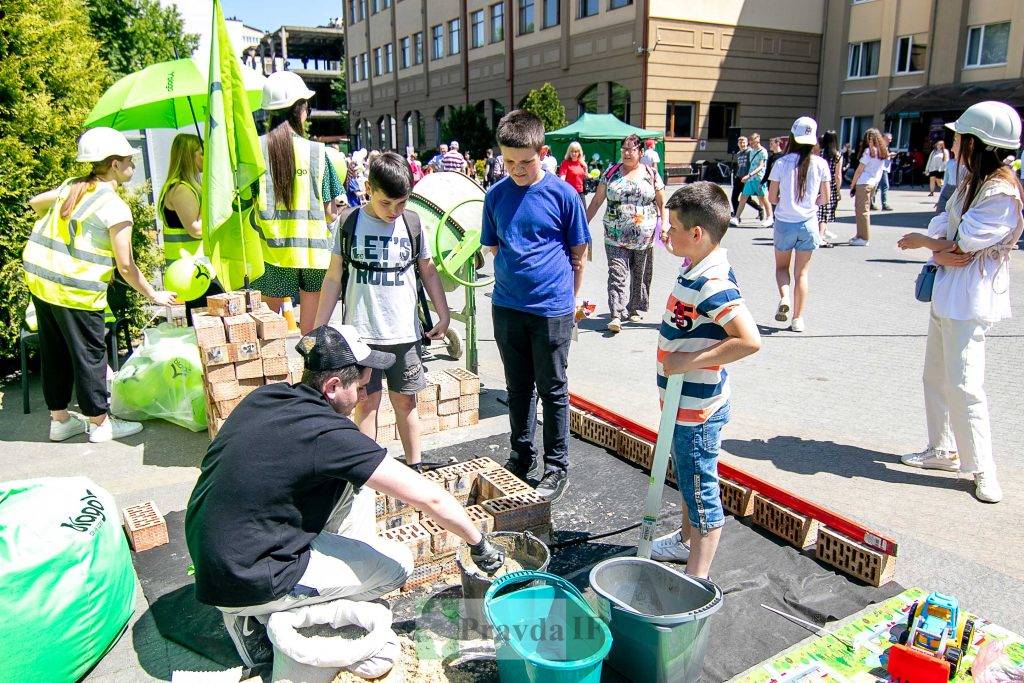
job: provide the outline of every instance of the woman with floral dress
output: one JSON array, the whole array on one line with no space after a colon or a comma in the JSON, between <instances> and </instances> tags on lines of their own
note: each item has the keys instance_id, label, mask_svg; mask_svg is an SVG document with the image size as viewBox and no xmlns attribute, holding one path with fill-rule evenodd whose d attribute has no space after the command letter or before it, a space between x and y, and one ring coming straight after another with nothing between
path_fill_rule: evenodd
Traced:
<instances>
[{"instance_id":1,"label":"woman with floral dress","mask_svg":"<svg viewBox=\"0 0 1024 683\"><path fill-rule=\"evenodd\" d=\"M619 333L623 321L640 322L648 309L653 270L653 246L655 231L667 229L664 219L665 202L663 181L655 168L640 163L642 148L641 139L634 134L624 140L621 149L621 161L611 166L603 175L587 210L588 223L607 199L608 205L603 218L605 234L605 247L608 263L608 294L610 318L607 328L611 333Z\"/></svg>"}]
</instances>

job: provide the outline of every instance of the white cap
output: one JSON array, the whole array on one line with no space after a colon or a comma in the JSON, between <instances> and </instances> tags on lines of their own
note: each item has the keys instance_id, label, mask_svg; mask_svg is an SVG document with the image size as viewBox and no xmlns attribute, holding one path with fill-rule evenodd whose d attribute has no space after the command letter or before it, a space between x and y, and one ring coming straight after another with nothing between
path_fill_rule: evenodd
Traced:
<instances>
[{"instance_id":1,"label":"white cap","mask_svg":"<svg viewBox=\"0 0 1024 683\"><path fill-rule=\"evenodd\" d=\"M796 119L791 128L791 133L796 143L801 144L817 144L817 122L812 118L807 116L803 116Z\"/></svg>"},{"instance_id":2,"label":"white cap","mask_svg":"<svg viewBox=\"0 0 1024 683\"><path fill-rule=\"evenodd\" d=\"M102 161L112 156L127 157L137 154L141 151L131 146L126 137L121 132L109 127L96 127L85 131L78 141L76 161L81 162L97 162Z\"/></svg>"},{"instance_id":3,"label":"white cap","mask_svg":"<svg viewBox=\"0 0 1024 683\"><path fill-rule=\"evenodd\" d=\"M284 109L291 107L294 103L300 100L309 100L315 95L314 91L307 88L301 77L293 72L287 71L279 71L271 74L266 80L263 86L262 97L262 109L269 111Z\"/></svg>"},{"instance_id":4,"label":"white cap","mask_svg":"<svg viewBox=\"0 0 1024 683\"><path fill-rule=\"evenodd\" d=\"M1022 124L1020 116L1014 108L1002 102L994 101L985 101L969 106L955 122L946 124L946 127L960 134L972 134L988 146L1001 149L1016 150L1020 145Z\"/></svg>"}]
</instances>

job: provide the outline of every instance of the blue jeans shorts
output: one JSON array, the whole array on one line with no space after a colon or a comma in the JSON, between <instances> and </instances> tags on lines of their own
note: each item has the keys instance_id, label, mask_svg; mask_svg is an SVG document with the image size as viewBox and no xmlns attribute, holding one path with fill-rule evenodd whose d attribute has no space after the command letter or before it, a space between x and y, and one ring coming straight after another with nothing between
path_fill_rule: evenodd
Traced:
<instances>
[{"instance_id":1,"label":"blue jeans shorts","mask_svg":"<svg viewBox=\"0 0 1024 683\"><path fill-rule=\"evenodd\" d=\"M730 419L730 404L726 403L720 408L703 424L690 426L676 425L673 440L673 453L677 484L683 501L687 508L691 526L704 535L724 525L724 512L721 501L717 465L721 439L721 429Z\"/></svg>"},{"instance_id":2,"label":"blue jeans shorts","mask_svg":"<svg viewBox=\"0 0 1024 683\"><path fill-rule=\"evenodd\" d=\"M778 251L788 252L793 250L800 251L812 251L818 248L820 239L817 216L802 222L787 222L781 221L776 218L774 226L774 248Z\"/></svg>"}]
</instances>

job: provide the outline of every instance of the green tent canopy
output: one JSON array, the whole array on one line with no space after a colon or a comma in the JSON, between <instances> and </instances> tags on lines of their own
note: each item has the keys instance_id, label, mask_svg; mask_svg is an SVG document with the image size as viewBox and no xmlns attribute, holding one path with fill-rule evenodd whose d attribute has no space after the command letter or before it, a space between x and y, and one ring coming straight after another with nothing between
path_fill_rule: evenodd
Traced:
<instances>
[{"instance_id":1,"label":"green tent canopy","mask_svg":"<svg viewBox=\"0 0 1024 683\"><path fill-rule=\"evenodd\" d=\"M599 155L602 169L606 169L609 165L620 161L620 149L622 141L631 134L635 134L643 140L652 138L656 140L655 148L660 158L659 171L664 179L664 162L665 157L664 136L662 132L643 129L627 124L611 114L598 114L584 113L572 124L546 134L545 141L551 148L551 153L559 160L563 159L570 142L577 141L582 145L588 167L592 165L594 153Z\"/></svg>"}]
</instances>

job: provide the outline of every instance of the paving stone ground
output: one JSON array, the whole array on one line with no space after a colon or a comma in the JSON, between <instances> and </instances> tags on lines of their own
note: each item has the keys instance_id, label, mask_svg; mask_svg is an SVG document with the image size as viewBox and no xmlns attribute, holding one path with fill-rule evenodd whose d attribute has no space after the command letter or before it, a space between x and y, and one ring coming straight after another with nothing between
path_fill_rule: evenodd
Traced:
<instances>
[{"instance_id":1,"label":"paving stone ground","mask_svg":"<svg viewBox=\"0 0 1024 683\"><path fill-rule=\"evenodd\" d=\"M747 302L761 326L762 352L732 367L733 417L724 434L725 460L894 536L901 545L896 578L906 585L919 585L956 594L967 607L1020 632L1024 631L1024 527L1019 520L1024 506L1024 434L1020 404L1024 323L1021 316L994 326L987 341L987 380L996 458L1006 498L1000 505L985 505L972 498L968 482L950 474L918 471L899 465L898 455L926 446L921 382L928 307L913 300L913 282L925 252L899 252L894 243L905 231L924 228L932 213L933 201L922 190L892 191L893 213L876 214L870 247L821 250L813 256L806 333L795 335L773 321L775 298L771 230L744 226L730 230L725 243ZM153 498L164 511L182 510L196 478L207 436L156 423L126 443L91 445L80 440L55 445L45 441L46 416L37 381L32 381L32 415L22 416L18 383L0 387L1 479L87 474L113 493L122 506ZM657 314L675 279L678 262L662 249L656 254L651 316L614 337L602 329L607 319L604 248L599 241L587 273L584 296L598 303L597 318L586 322L570 355L571 390L649 425L656 426L658 409L654 378ZM160 637L139 590L136 613L128 633L87 678L93 682L168 680L175 669L215 669L217 665ZM488 289L479 292L481 378L490 390L481 424L452 438L466 440L507 431L507 420L497 399L505 382L491 331ZM1024 317L1024 252L1016 251L1011 266L1013 309ZM834 229L844 240L853 233L852 200L844 196ZM591 229L600 235L600 217ZM444 437L430 443L443 447Z\"/></svg>"}]
</instances>

